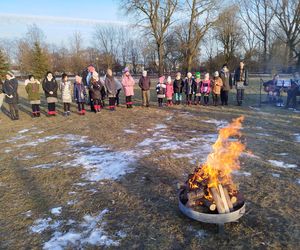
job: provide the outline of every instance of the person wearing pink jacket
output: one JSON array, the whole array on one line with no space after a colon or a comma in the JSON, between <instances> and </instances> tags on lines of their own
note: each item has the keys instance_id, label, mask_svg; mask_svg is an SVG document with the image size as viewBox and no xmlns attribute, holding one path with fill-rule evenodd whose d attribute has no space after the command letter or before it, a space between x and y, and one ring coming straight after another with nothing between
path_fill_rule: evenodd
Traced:
<instances>
[{"instance_id":1,"label":"person wearing pink jacket","mask_svg":"<svg viewBox=\"0 0 300 250\"><path fill-rule=\"evenodd\" d=\"M174 92L173 84L172 83L171 76L168 76L166 86L166 94L167 102L167 106L172 106L173 104L172 100Z\"/></svg>"},{"instance_id":2,"label":"person wearing pink jacket","mask_svg":"<svg viewBox=\"0 0 300 250\"><path fill-rule=\"evenodd\" d=\"M131 75L130 74L129 69L126 67L124 71L124 73L122 79L122 84L126 98L126 102L127 108L132 108L133 106L132 97L134 94L134 88L135 82Z\"/></svg>"},{"instance_id":3,"label":"person wearing pink jacket","mask_svg":"<svg viewBox=\"0 0 300 250\"><path fill-rule=\"evenodd\" d=\"M209 95L211 91L211 82L209 73L206 73L204 76L204 80L202 81L201 88L201 94L204 95L204 105L208 105L209 101Z\"/></svg>"}]
</instances>

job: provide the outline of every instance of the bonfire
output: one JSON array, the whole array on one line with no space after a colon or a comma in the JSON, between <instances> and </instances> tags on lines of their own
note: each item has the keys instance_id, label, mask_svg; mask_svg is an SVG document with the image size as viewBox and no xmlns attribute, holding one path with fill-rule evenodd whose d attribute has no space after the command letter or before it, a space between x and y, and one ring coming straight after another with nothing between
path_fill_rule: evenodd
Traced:
<instances>
[{"instance_id":1,"label":"bonfire","mask_svg":"<svg viewBox=\"0 0 300 250\"><path fill-rule=\"evenodd\" d=\"M182 211L190 217L196 217L191 215L191 212L195 212L207 214L230 214L242 208L244 209L244 200L232 178L232 172L236 170L240 169L240 165L239 158L246 148L244 144L240 141L242 124L244 117L240 117L233 120L232 123L225 127L220 129L218 138L212 147L212 151L208 156L206 162L196 168L193 174L191 174L185 184L181 186L181 189L179 197ZM236 219L234 218L229 218L228 221ZM212 223L219 223L216 221L212 221Z\"/></svg>"}]
</instances>

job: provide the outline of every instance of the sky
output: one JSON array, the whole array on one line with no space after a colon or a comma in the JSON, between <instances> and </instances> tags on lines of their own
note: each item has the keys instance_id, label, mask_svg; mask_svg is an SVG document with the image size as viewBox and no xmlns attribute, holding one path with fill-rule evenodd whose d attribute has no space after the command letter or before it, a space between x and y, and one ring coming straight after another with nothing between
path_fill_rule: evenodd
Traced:
<instances>
[{"instance_id":1,"label":"sky","mask_svg":"<svg viewBox=\"0 0 300 250\"><path fill-rule=\"evenodd\" d=\"M46 42L58 44L69 39L75 31L79 31L84 36L85 44L87 47L91 42L92 33L96 24L105 25L109 24L118 25L125 25L128 19L121 13L118 0L111 0L109 1L99 0L17 0L0 0L0 38L9 39L19 38L25 35L28 25L35 24L42 29L46 37Z\"/></svg>"}]
</instances>

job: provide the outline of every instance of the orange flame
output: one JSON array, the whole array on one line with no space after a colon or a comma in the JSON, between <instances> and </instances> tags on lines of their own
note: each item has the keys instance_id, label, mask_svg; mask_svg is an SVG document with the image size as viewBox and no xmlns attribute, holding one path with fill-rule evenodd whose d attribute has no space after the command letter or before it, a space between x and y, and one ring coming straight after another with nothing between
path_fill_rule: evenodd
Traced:
<instances>
[{"instance_id":1,"label":"orange flame","mask_svg":"<svg viewBox=\"0 0 300 250\"><path fill-rule=\"evenodd\" d=\"M238 118L233 120L231 124L224 128L220 129L218 138L215 143L212 147L213 149L211 153L209 154L205 163L197 169L196 169L194 174L189 178L188 183L190 189L196 189L200 187L198 185L207 186L207 194L206 198L209 199L211 198L208 188L212 187L216 187L220 184L227 186L230 192L235 192L236 188L232 180L231 174L233 170L236 170L240 168L239 156L245 151L245 145L238 139L241 135L240 129L242 128L242 122L244 121L244 117L242 116Z\"/></svg>"}]
</instances>

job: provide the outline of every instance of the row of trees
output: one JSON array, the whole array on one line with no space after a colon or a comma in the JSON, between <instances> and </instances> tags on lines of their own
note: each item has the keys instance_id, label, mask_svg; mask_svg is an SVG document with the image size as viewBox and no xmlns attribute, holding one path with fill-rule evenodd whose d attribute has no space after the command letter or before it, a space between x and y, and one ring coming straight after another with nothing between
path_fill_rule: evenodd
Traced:
<instances>
[{"instance_id":1,"label":"row of trees","mask_svg":"<svg viewBox=\"0 0 300 250\"><path fill-rule=\"evenodd\" d=\"M144 68L160 74L167 71L196 71L201 66L210 71L218 69L226 62L232 68L237 65L239 60L243 58L252 70L268 72L275 70L279 71L283 70L288 71L296 67L300 68L300 0L237 0L232 4L227 4L223 1L217 0L161 0L150 0L146 1L138 0L120 1L120 7L128 17L133 19L133 26L96 26L94 32L90 35L91 41L90 46L84 42L80 32L75 32L67 44L55 45L46 43L46 35L35 25L29 26L27 32L22 39L11 41L3 41L0 45L0 70L7 67L7 62L26 75L32 73L40 79L48 71L78 73L88 64L94 64L99 71L103 71L109 67L119 72L126 66L130 66L135 74Z\"/></svg>"}]
</instances>

